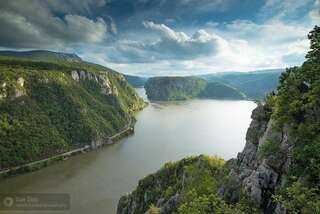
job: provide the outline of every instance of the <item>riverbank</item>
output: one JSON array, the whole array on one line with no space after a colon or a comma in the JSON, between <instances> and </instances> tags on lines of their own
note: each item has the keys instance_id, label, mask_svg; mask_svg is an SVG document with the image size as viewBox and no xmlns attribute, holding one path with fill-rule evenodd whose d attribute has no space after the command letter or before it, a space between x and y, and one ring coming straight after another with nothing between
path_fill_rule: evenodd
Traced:
<instances>
[{"instance_id":1,"label":"riverbank","mask_svg":"<svg viewBox=\"0 0 320 214\"><path fill-rule=\"evenodd\" d=\"M138 181L146 175L154 172L169 161L177 161L184 157L203 154L210 155L216 155L226 160L236 156L244 147L246 131L251 121L250 116L252 111L256 106L253 102L241 101L190 100L181 102L163 103L151 103L145 108L134 115L137 121L134 126L134 135L123 138L119 142L82 154L71 157L66 161L62 161L36 171L15 176L0 181L0 190L4 193L27 193L31 192L46 193L69 193L72 202L70 210L59 211L59 214L116 213L117 205L120 197L136 188ZM34 214L34 211L24 211L25 214ZM12 211L12 214L21 214L21 211ZM56 214L56 211L48 211L47 214Z\"/></svg>"},{"instance_id":2,"label":"riverbank","mask_svg":"<svg viewBox=\"0 0 320 214\"><path fill-rule=\"evenodd\" d=\"M67 152L50 157L25 164L0 171L0 179L3 179L8 177L38 170L42 168L50 165L60 161L66 160L71 157L75 155L81 154L103 147L101 146L109 145L113 144L126 137L134 133L134 125L136 121L134 118L130 118L130 120L126 126L117 133L107 138L103 143L96 147L92 145L86 145L80 148L77 148Z\"/></svg>"}]
</instances>

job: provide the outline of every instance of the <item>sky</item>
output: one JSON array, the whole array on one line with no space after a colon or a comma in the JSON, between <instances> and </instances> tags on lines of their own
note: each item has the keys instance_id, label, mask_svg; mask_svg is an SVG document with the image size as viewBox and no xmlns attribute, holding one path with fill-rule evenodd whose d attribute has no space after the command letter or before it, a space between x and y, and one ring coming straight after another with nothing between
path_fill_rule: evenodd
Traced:
<instances>
[{"instance_id":1,"label":"sky","mask_svg":"<svg viewBox=\"0 0 320 214\"><path fill-rule=\"evenodd\" d=\"M42 49L61 52L76 53L85 60L104 65L123 73L147 76L172 75L191 75L229 71L249 71L276 68L282 68L301 64L309 46L307 35L314 25L320 25L320 0L146 0L11 0L0 2L0 49L25 50Z\"/></svg>"}]
</instances>

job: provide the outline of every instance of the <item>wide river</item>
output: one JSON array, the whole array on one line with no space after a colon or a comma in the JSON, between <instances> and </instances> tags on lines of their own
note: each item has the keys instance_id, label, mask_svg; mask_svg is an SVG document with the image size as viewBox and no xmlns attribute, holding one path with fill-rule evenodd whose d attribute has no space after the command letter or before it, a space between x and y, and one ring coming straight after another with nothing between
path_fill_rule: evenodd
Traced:
<instances>
[{"instance_id":1,"label":"wide river","mask_svg":"<svg viewBox=\"0 0 320 214\"><path fill-rule=\"evenodd\" d=\"M105 214L115 213L118 200L121 196L131 191L136 187L138 180L160 168L165 162L178 160L186 156L203 154L220 156L226 160L236 156L244 147L246 131L251 121L250 116L256 104L250 101L195 100L189 101L152 103L136 115L137 121L135 128L135 134L113 145L107 146L99 150L93 151L73 157L35 172L25 174L0 181L0 193L69 193L71 198L71 209L67 211L35 212L40 213ZM4 213L35 213L34 211L30 212L8 211ZM144 97L144 89L136 89L140 95Z\"/></svg>"}]
</instances>

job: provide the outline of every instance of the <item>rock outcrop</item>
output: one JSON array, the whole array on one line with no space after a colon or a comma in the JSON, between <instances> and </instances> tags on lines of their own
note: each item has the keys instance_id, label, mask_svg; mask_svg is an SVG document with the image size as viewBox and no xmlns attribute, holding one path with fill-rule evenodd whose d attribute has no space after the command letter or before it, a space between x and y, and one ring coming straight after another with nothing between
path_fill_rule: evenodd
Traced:
<instances>
[{"instance_id":1,"label":"rock outcrop","mask_svg":"<svg viewBox=\"0 0 320 214\"><path fill-rule=\"evenodd\" d=\"M71 76L75 81L86 80L94 81L100 85L101 87L101 91L103 94L110 95L112 94L116 96L118 95L118 90L114 85L113 87L108 77L108 72L106 71L101 72L100 74L96 74L91 72L87 72L82 70L72 70L71 72Z\"/></svg>"},{"instance_id":2,"label":"rock outcrop","mask_svg":"<svg viewBox=\"0 0 320 214\"><path fill-rule=\"evenodd\" d=\"M26 95L25 83L25 79L23 77L19 77L16 81L11 82L11 84L9 84L6 82L2 82L0 86L0 100L6 98L13 99Z\"/></svg>"},{"instance_id":3,"label":"rock outcrop","mask_svg":"<svg viewBox=\"0 0 320 214\"><path fill-rule=\"evenodd\" d=\"M121 197L118 204L117 214L134 214L150 212L156 208L160 214L168 214L177 213L178 207L186 196L189 188L196 189L198 188L199 178L206 180L208 182L214 183L213 178L218 178L223 170L221 168L224 164L223 160L215 157L211 157L203 155L199 155L201 156L185 158L177 162L172 163L168 163L157 172L149 175L139 181L137 189L131 193Z\"/></svg>"},{"instance_id":4,"label":"rock outcrop","mask_svg":"<svg viewBox=\"0 0 320 214\"><path fill-rule=\"evenodd\" d=\"M111 143L109 137L121 132L135 121L131 119L135 111L144 107L143 101L119 73L105 67L85 62L51 62L14 58L0 57L0 122L1 126L0 137L0 170L11 168L69 151L70 149L87 146L99 147L103 144Z\"/></svg>"},{"instance_id":5,"label":"rock outcrop","mask_svg":"<svg viewBox=\"0 0 320 214\"><path fill-rule=\"evenodd\" d=\"M234 178L241 188L245 190L251 197L257 206L265 212L263 213L285 213L285 210L281 209L279 205L273 202L271 197L276 189L280 187L284 177L287 173L292 160L292 147L288 142L289 136L289 132L287 127L279 129L272 118L270 118L271 110L264 105L260 105L252 112L252 121L247 133L245 147L242 152L238 154L237 158L229 161L230 166L231 168L230 177ZM223 185L220 189L220 195L232 194L232 192L238 190L230 189L227 185ZM273 143L274 151L264 152L264 145Z\"/></svg>"},{"instance_id":6,"label":"rock outcrop","mask_svg":"<svg viewBox=\"0 0 320 214\"><path fill-rule=\"evenodd\" d=\"M278 128L275 120L271 118L272 110L266 105L259 104L252 114L252 121L247 131L245 147L242 152L238 154L237 158L229 160L225 166L228 172L224 176L216 175L211 175L219 184L216 193L229 204L235 204L239 202L240 194L244 192L249 196L257 209L264 213L270 213L285 214L286 210L272 200L272 196L279 187L283 184L284 180L292 161L292 146L288 143L290 138L288 127ZM120 199L118 206L118 214L144 213L152 203L158 209L161 214L169 214L177 211L177 207L181 205L183 190L190 187L190 174L186 169L190 166L188 161L183 158L173 170L169 170L165 167L154 174L148 176L140 181L136 190ZM174 190L168 189L168 183L173 184L169 179L175 179L179 184L179 188ZM203 168L203 156L198 158L199 163L193 162L197 169ZM169 197L165 195L167 192L171 193ZM192 175L191 179L199 179Z\"/></svg>"},{"instance_id":7,"label":"rock outcrop","mask_svg":"<svg viewBox=\"0 0 320 214\"><path fill-rule=\"evenodd\" d=\"M216 82L208 82L203 79L195 77L151 77L145 84L146 94L150 100L168 101L177 100L183 100L195 98L216 99L230 99L241 100L247 97L242 93L236 89L228 85L222 83Z\"/></svg>"}]
</instances>

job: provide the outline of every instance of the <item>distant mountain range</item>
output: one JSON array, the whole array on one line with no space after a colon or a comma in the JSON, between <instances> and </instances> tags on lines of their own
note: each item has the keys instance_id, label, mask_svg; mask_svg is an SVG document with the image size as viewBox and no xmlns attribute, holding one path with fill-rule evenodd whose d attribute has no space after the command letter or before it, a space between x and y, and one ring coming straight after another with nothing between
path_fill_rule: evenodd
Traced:
<instances>
[{"instance_id":1,"label":"distant mountain range","mask_svg":"<svg viewBox=\"0 0 320 214\"><path fill-rule=\"evenodd\" d=\"M247 98L243 93L236 89L232 87L222 83L218 82L209 82L201 78L195 77L151 77L145 84L146 94L150 100L166 101L181 100L196 98L223 99L235 99L239 100Z\"/></svg>"},{"instance_id":2,"label":"distant mountain range","mask_svg":"<svg viewBox=\"0 0 320 214\"><path fill-rule=\"evenodd\" d=\"M212 74L198 75L195 76L203 79L209 82L215 82L215 84L219 83L233 88L246 95L247 98L260 100L264 99L266 95L276 89L280 75L285 69L270 69L268 70L263 70L247 72L221 72ZM82 62L81 58L75 54L71 53L62 53L43 50L34 50L32 51L0 51L0 56L25 58L26 59L41 61L68 62ZM148 77L137 76L131 75L124 75L125 79L134 87L144 87L145 83L148 81Z\"/></svg>"},{"instance_id":3,"label":"distant mountain range","mask_svg":"<svg viewBox=\"0 0 320 214\"><path fill-rule=\"evenodd\" d=\"M144 77L138 76L128 75L124 74L125 79L134 87L137 88L145 87L144 86L148 79L148 77Z\"/></svg>"},{"instance_id":4,"label":"distant mountain range","mask_svg":"<svg viewBox=\"0 0 320 214\"><path fill-rule=\"evenodd\" d=\"M271 70L264 70L248 72L226 72L213 74L201 75L200 77L207 80L207 81L218 82L224 83L234 87L241 91L249 97L253 99L262 99L269 93L276 89L279 82L279 78L284 69L273 69Z\"/></svg>"},{"instance_id":5,"label":"distant mountain range","mask_svg":"<svg viewBox=\"0 0 320 214\"><path fill-rule=\"evenodd\" d=\"M30 59L42 61L60 61L77 62L81 62L82 60L80 57L75 54L71 53L65 53L55 52L44 50L34 50L30 51L0 51L0 56L14 57L18 57L28 59Z\"/></svg>"},{"instance_id":6,"label":"distant mountain range","mask_svg":"<svg viewBox=\"0 0 320 214\"><path fill-rule=\"evenodd\" d=\"M199 75L193 77L198 77L210 82L221 83L219 84L227 85L238 90L244 94L245 94L247 98L260 100L264 99L266 95L276 89L279 81L279 78L284 69L271 69L267 70L262 70L247 72L223 72L211 74ZM130 84L134 87L144 87L144 86L148 79L147 77L134 76L130 75L125 75L125 77Z\"/></svg>"}]
</instances>

